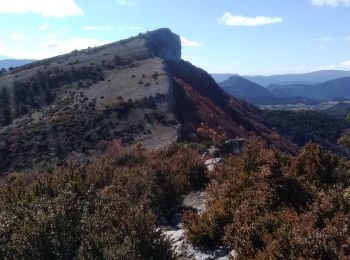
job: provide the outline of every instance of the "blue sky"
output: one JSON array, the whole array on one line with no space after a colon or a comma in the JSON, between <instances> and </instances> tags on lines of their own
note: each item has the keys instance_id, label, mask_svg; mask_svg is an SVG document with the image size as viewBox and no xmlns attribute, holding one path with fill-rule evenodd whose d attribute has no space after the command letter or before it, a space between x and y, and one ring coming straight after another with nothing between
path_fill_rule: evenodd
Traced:
<instances>
[{"instance_id":1,"label":"blue sky","mask_svg":"<svg viewBox=\"0 0 350 260\"><path fill-rule=\"evenodd\" d=\"M138 33L163 27L167 27L182 37L183 45L183 58L211 72L250 74L271 74L296 73L324 69L350 69L350 0L172 0L0 0L0 57L29 58L44 58L91 46L95 46L129 37Z\"/></svg>"}]
</instances>

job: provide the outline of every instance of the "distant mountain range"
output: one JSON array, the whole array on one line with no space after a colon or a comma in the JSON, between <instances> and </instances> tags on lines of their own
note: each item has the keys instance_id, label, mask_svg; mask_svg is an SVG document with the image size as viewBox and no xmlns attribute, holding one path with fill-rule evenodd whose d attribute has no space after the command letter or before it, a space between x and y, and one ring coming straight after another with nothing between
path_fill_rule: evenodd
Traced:
<instances>
[{"instance_id":1,"label":"distant mountain range","mask_svg":"<svg viewBox=\"0 0 350 260\"><path fill-rule=\"evenodd\" d=\"M232 76L238 76L238 74L224 73L223 74L219 73L212 73L211 75L214 80L218 83L220 83L228 79Z\"/></svg>"},{"instance_id":2,"label":"distant mountain range","mask_svg":"<svg viewBox=\"0 0 350 260\"><path fill-rule=\"evenodd\" d=\"M350 98L350 77L342 78L333 80L318 84L307 85L305 84L283 85L270 85L267 89L261 86L240 76L231 76L231 77L218 85L231 95L256 105L264 109L281 110L291 110L295 111L302 110L312 110L324 112L331 114L343 115L348 111L350 111Z\"/></svg>"},{"instance_id":3,"label":"distant mountain range","mask_svg":"<svg viewBox=\"0 0 350 260\"><path fill-rule=\"evenodd\" d=\"M348 100L350 99L350 77L343 77L345 78L340 78L317 84L311 84L313 85L305 84L278 85L273 84L268 86L274 95L279 97L302 96L308 98L319 100L329 100L341 98Z\"/></svg>"},{"instance_id":4,"label":"distant mountain range","mask_svg":"<svg viewBox=\"0 0 350 260\"><path fill-rule=\"evenodd\" d=\"M270 101L275 98L271 91L257 84L242 77L238 76L232 76L219 84L227 93L231 95L245 100L251 103L256 104L264 103L268 100Z\"/></svg>"},{"instance_id":5,"label":"distant mountain range","mask_svg":"<svg viewBox=\"0 0 350 260\"><path fill-rule=\"evenodd\" d=\"M238 76L231 76L230 78L219 84L219 86L225 90L229 94L236 97L244 100L250 103L257 105L269 105L292 104L302 103L306 104L311 105L318 103L319 101L308 98L300 96L295 95L285 96L279 96L275 95L272 91L257 84L242 77Z\"/></svg>"},{"instance_id":6,"label":"distant mountain range","mask_svg":"<svg viewBox=\"0 0 350 260\"><path fill-rule=\"evenodd\" d=\"M340 70L324 70L322 71L317 71L308 73L300 74L286 74L282 75L260 76L241 76L247 79L264 87L266 87L272 84L279 85L302 84L315 84L322 83L328 81L345 77L350 77L350 71ZM214 79L219 83L224 81L230 77L238 74L229 74L211 74Z\"/></svg>"},{"instance_id":7,"label":"distant mountain range","mask_svg":"<svg viewBox=\"0 0 350 260\"><path fill-rule=\"evenodd\" d=\"M4 60L0 60L0 69L4 68L7 69L11 67L15 67L22 66L33 62L36 60L24 59L2 59Z\"/></svg>"},{"instance_id":8,"label":"distant mountain range","mask_svg":"<svg viewBox=\"0 0 350 260\"><path fill-rule=\"evenodd\" d=\"M302 84L315 84L322 83L328 81L345 77L350 77L350 71L336 70L325 70L321 71L317 71L309 73L299 74L271 75L273 76L243 76L246 78L262 86L266 87L272 84L279 85Z\"/></svg>"}]
</instances>

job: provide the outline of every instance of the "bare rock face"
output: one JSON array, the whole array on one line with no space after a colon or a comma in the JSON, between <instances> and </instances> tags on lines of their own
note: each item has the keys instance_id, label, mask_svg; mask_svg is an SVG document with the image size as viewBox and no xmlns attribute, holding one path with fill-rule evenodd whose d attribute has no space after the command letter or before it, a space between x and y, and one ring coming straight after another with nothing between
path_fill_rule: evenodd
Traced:
<instances>
[{"instance_id":1,"label":"bare rock face","mask_svg":"<svg viewBox=\"0 0 350 260\"><path fill-rule=\"evenodd\" d=\"M159 29L145 34L145 38L147 39L147 45L154 53L154 55L159 57L165 60L177 60L181 59L181 41L179 36L173 33L172 33L170 29L162 28L164 29Z\"/></svg>"}]
</instances>

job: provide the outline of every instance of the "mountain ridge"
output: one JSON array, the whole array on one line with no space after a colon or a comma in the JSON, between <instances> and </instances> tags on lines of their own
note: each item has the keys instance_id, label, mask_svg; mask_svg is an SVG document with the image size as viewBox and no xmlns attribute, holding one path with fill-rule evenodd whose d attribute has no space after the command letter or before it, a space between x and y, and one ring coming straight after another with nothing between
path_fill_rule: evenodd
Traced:
<instances>
[{"instance_id":1,"label":"mountain ridge","mask_svg":"<svg viewBox=\"0 0 350 260\"><path fill-rule=\"evenodd\" d=\"M270 85L269 88L276 96L284 97L293 96L302 96L308 98L319 100L329 100L341 98L346 99L350 99L350 77L345 77L343 78L335 79L321 83L308 85L304 84L279 85Z\"/></svg>"},{"instance_id":2,"label":"mountain ridge","mask_svg":"<svg viewBox=\"0 0 350 260\"><path fill-rule=\"evenodd\" d=\"M270 76L245 76L246 78L263 86L267 87L272 84L286 85L291 84L316 84L321 83L332 80L350 76L350 71L346 70L321 70L319 71L315 71L307 73L293 74L272 75Z\"/></svg>"},{"instance_id":3,"label":"mountain ridge","mask_svg":"<svg viewBox=\"0 0 350 260\"><path fill-rule=\"evenodd\" d=\"M240 76L245 78L251 81L264 87L267 87L272 84L282 85L295 84L313 84L322 83L330 80L337 79L350 76L350 70L322 70L318 71L315 71L307 73L302 73L270 75L265 76L261 75L241 75L230 73L213 73L211 74L218 84L226 80L231 76Z\"/></svg>"},{"instance_id":4,"label":"mountain ridge","mask_svg":"<svg viewBox=\"0 0 350 260\"><path fill-rule=\"evenodd\" d=\"M239 76L231 76L230 78L223 82L218 85L231 95L248 102L254 105L273 105L294 104L303 103L312 105L318 103L318 101L300 96L282 96L284 97L277 96L270 90L259 85L243 77Z\"/></svg>"},{"instance_id":5,"label":"mountain ridge","mask_svg":"<svg viewBox=\"0 0 350 260\"><path fill-rule=\"evenodd\" d=\"M263 87L267 87L272 84L280 85L299 84L313 84L322 83L330 80L337 79L350 76L350 70L321 70L305 73L282 74L262 76L264 75L241 75L230 73L213 73L211 74L217 83L220 83L226 80L232 76L240 76L249 80Z\"/></svg>"},{"instance_id":6,"label":"mountain ridge","mask_svg":"<svg viewBox=\"0 0 350 260\"><path fill-rule=\"evenodd\" d=\"M90 48L32 63L15 69L0 76L0 125L0 137L1 141L0 148L1 171L21 171L25 169L40 169L47 170L62 164L66 160L77 160L83 162L105 151L107 145L115 140L121 140L126 147L136 146L153 149L165 146L172 142L206 139L244 137L259 135L272 144L292 152L296 149L291 143L264 125L264 121L260 115L259 110L224 93L206 72L188 63L181 60L181 38L167 29L160 29L125 40L94 48Z\"/></svg>"},{"instance_id":7,"label":"mountain ridge","mask_svg":"<svg viewBox=\"0 0 350 260\"><path fill-rule=\"evenodd\" d=\"M223 88L226 92L236 97L241 98L253 104L257 104L263 100L270 99L272 99L274 96L269 90L243 77L237 76L231 76L231 77L224 81L219 84L219 86Z\"/></svg>"}]
</instances>

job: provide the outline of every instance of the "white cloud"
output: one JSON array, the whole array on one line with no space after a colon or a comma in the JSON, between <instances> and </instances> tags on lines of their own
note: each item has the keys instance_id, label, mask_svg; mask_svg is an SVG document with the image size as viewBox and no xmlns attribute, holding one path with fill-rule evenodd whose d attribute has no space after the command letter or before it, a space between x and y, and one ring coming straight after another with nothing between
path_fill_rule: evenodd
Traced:
<instances>
[{"instance_id":1,"label":"white cloud","mask_svg":"<svg viewBox=\"0 0 350 260\"><path fill-rule=\"evenodd\" d=\"M110 30L114 29L110 26L83 26L82 28L83 30L98 31L102 31Z\"/></svg>"},{"instance_id":2,"label":"white cloud","mask_svg":"<svg viewBox=\"0 0 350 260\"><path fill-rule=\"evenodd\" d=\"M348 6L350 6L350 0L311 0L311 3L315 6L330 6L335 7L343 5Z\"/></svg>"},{"instance_id":3,"label":"white cloud","mask_svg":"<svg viewBox=\"0 0 350 260\"><path fill-rule=\"evenodd\" d=\"M340 63L335 65L336 64L331 65L323 66L318 67L319 70L350 70L350 60L345 60L347 61L344 61Z\"/></svg>"},{"instance_id":4,"label":"white cloud","mask_svg":"<svg viewBox=\"0 0 350 260\"><path fill-rule=\"evenodd\" d=\"M345 41L350 41L350 34L349 36L345 36L344 38L344 36L334 37L324 37L316 38L312 38L312 40L322 42L337 42L347 40Z\"/></svg>"},{"instance_id":5,"label":"white cloud","mask_svg":"<svg viewBox=\"0 0 350 260\"><path fill-rule=\"evenodd\" d=\"M1 1L0 8L0 13L7 13L24 14L31 13L38 14L44 17L55 17L60 18L65 16L69 16L84 15L83 10L76 4L74 0L30 0L32 1L26 0L11 0L7 1Z\"/></svg>"},{"instance_id":6,"label":"white cloud","mask_svg":"<svg viewBox=\"0 0 350 260\"><path fill-rule=\"evenodd\" d=\"M322 37L318 38L313 38L313 40L321 42L332 42L343 41L344 39L344 37Z\"/></svg>"},{"instance_id":7,"label":"white cloud","mask_svg":"<svg viewBox=\"0 0 350 260\"><path fill-rule=\"evenodd\" d=\"M40 49L46 50L48 52L53 54L50 56L57 55L67 53L72 51L76 49L79 50L84 49L90 47L94 47L103 45L109 43L109 41L105 41L96 39L86 38L79 38L77 37L64 40L60 40L56 39L54 35L48 35L47 40L39 45Z\"/></svg>"},{"instance_id":8,"label":"white cloud","mask_svg":"<svg viewBox=\"0 0 350 260\"><path fill-rule=\"evenodd\" d=\"M46 40L42 40L35 43L20 42L14 45L12 44L7 44L0 42L0 55L21 59L42 59L51 57L62 54L68 53L76 49L78 50L83 49L90 47L94 47L106 44L111 42L102 40L90 38L77 38L61 39L57 39L55 35L50 34L46 36Z\"/></svg>"},{"instance_id":9,"label":"white cloud","mask_svg":"<svg viewBox=\"0 0 350 260\"><path fill-rule=\"evenodd\" d=\"M299 73L308 72L312 71L312 68L308 66L304 67L272 67L268 68L268 70L274 73L278 72L279 73Z\"/></svg>"},{"instance_id":10,"label":"white cloud","mask_svg":"<svg viewBox=\"0 0 350 260\"><path fill-rule=\"evenodd\" d=\"M327 42L332 40L332 38L328 37L327 37L320 38L320 41L324 41Z\"/></svg>"},{"instance_id":11,"label":"white cloud","mask_svg":"<svg viewBox=\"0 0 350 260\"><path fill-rule=\"evenodd\" d=\"M189 40L186 38L182 36L180 37L182 46L187 47L200 47L201 45L201 44L195 41Z\"/></svg>"},{"instance_id":12,"label":"white cloud","mask_svg":"<svg viewBox=\"0 0 350 260\"><path fill-rule=\"evenodd\" d=\"M25 34L21 33L12 33L10 37L15 40L24 40L26 38Z\"/></svg>"},{"instance_id":13,"label":"white cloud","mask_svg":"<svg viewBox=\"0 0 350 260\"><path fill-rule=\"evenodd\" d=\"M115 0L116 3L120 5L129 5L133 4L133 1L131 0Z\"/></svg>"},{"instance_id":14,"label":"white cloud","mask_svg":"<svg viewBox=\"0 0 350 260\"><path fill-rule=\"evenodd\" d=\"M282 17L270 17L262 16L250 17L238 15L234 15L229 12L226 12L220 19L219 17L219 22L224 24L228 26L256 26L265 25L284 22Z\"/></svg>"},{"instance_id":15,"label":"white cloud","mask_svg":"<svg viewBox=\"0 0 350 260\"><path fill-rule=\"evenodd\" d=\"M138 26L121 26L116 29L119 31L134 31L141 30L142 28Z\"/></svg>"},{"instance_id":16,"label":"white cloud","mask_svg":"<svg viewBox=\"0 0 350 260\"><path fill-rule=\"evenodd\" d=\"M328 65L326 66L319 66L317 70L333 70L337 69L337 66L335 65Z\"/></svg>"},{"instance_id":17,"label":"white cloud","mask_svg":"<svg viewBox=\"0 0 350 260\"><path fill-rule=\"evenodd\" d=\"M350 70L350 60L346 60L348 61L345 61L341 63L340 62L340 67L347 70Z\"/></svg>"},{"instance_id":18,"label":"white cloud","mask_svg":"<svg viewBox=\"0 0 350 260\"><path fill-rule=\"evenodd\" d=\"M322 37L320 38L315 38L312 40L324 42L329 42L335 39L331 38L332 37Z\"/></svg>"},{"instance_id":19,"label":"white cloud","mask_svg":"<svg viewBox=\"0 0 350 260\"><path fill-rule=\"evenodd\" d=\"M49 29L49 24L47 23L43 23L37 28L40 30L45 30Z\"/></svg>"}]
</instances>

